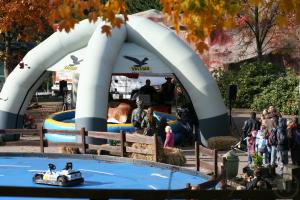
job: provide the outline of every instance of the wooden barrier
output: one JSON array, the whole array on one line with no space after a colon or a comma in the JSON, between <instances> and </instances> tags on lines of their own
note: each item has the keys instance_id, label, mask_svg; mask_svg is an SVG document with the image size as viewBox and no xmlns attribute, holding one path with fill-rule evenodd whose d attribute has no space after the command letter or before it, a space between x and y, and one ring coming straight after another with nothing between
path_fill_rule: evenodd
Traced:
<instances>
[{"instance_id":1,"label":"wooden barrier","mask_svg":"<svg viewBox=\"0 0 300 200\"><path fill-rule=\"evenodd\" d=\"M53 146L59 146L74 147L81 148L83 153L86 153L86 145L85 140L86 132L84 128L80 129L82 130L58 130L42 129L42 131L40 137L40 144L41 152L44 153L44 147ZM44 135L45 133L50 134L59 134L64 135L69 134L67 135L81 136L81 143L73 142L47 142L49 141L45 140Z\"/></svg>"},{"instance_id":2,"label":"wooden barrier","mask_svg":"<svg viewBox=\"0 0 300 200\"><path fill-rule=\"evenodd\" d=\"M80 148L82 151L82 153L86 153L88 145L94 145L99 150L107 151L111 153L116 153L123 157L128 153L132 153L149 154L154 156L154 161L158 161L158 143L156 135L151 137L138 134L126 134L122 131L119 133L99 132L95 131L87 131L83 128L80 130L58 130L42 129L42 126L37 129L8 129L0 130L0 134L14 134L19 133L25 135L30 134L30 135L34 134L39 135L39 140L29 141L13 141L0 143L3 145L12 146L40 146L40 150L43 154L45 151L45 147L53 146L70 147ZM45 139L45 133L50 134L56 134L78 136L82 137L80 142L50 142ZM86 139L88 138L111 140L119 142L119 144L115 145L104 144L100 145L92 144L87 144ZM144 144L153 145L153 150L144 149L140 149L128 146L126 146L126 143L139 143Z\"/></svg>"},{"instance_id":3,"label":"wooden barrier","mask_svg":"<svg viewBox=\"0 0 300 200\"><path fill-rule=\"evenodd\" d=\"M198 142L195 142L195 154L196 166L196 170L198 171L200 170L200 166L209 170L213 172L215 178L218 177L218 162L219 158L218 157L218 151L209 149L201 145L200 146ZM212 159L212 162L205 161L200 159L200 152L202 155L206 155L208 159Z\"/></svg>"},{"instance_id":4,"label":"wooden barrier","mask_svg":"<svg viewBox=\"0 0 300 200\"><path fill-rule=\"evenodd\" d=\"M106 152L113 153L119 155L123 157L125 156L124 148L125 144L124 137L125 139L125 133L121 131L120 133L106 132L88 131L86 134L88 138L93 138L111 140L120 143L120 145L114 145L106 144L98 145L90 144L95 146L99 152L99 154L102 154L103 151L108 151Z\"/></svg>"},{"instance_id":5,"label":"wooden barrier","mask_svg":"<svg viewBox=\"0 0 300 200\"><path fill-rule=\"evenodd\" d=\"M0 130L0 134L11 135L19 134L23 136L26 136L31 135L29 136L36 135L42 135L42 130L39 126L37 129L2 129ZM40 142L37 140L19 140L17 141L4 141L0 143L1 146L40 146Z\"/></svg>"}]
</instances>

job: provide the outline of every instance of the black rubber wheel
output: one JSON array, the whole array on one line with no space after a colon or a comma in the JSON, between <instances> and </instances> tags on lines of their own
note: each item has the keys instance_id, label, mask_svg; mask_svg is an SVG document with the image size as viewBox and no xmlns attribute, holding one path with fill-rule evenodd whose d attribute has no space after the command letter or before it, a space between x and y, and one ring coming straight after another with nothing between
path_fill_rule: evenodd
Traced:
<instances>
[{"instance_id":1,"label":"black rubber wheel","mask_svg":"<svg viewBox=\"0 0 300 200\"><path fill-rule=\"evenodd\" d=\"M41 174L36 174L33 179L33 181L39 180L43 180L43 175Z\"/></svg>"},{"instance_id":2,"label":"black rubber wheel","mask_svg":"<svg viewBox=\"0 0 300 200\"><path fill-rule=\"evenodd\" d=\"M67 178L64 176L60 176L57 178L57 182L58 182L60 186L65 185L66 181L67 183Z\"/></svg>"}]
</instances>

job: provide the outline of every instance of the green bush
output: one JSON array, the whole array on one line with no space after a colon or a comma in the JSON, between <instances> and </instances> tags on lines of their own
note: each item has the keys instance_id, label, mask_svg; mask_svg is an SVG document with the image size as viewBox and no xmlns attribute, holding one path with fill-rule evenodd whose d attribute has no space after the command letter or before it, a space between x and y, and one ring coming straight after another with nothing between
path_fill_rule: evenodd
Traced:
<instances>
[{"instance_id":1,"label":"green bush","mask_svg":"<svg viewBox=\"0 0 300 200\"><path fill-rule=\"evenodd\" d=\"M280 77L264 88L262 92L256 95L255 96L254 100L251 106L252 109L258 110L262 110L270 105L274 105L281 113L288 114L297 114L298 110L298 101L299 97L298 92L298 81L297 77L294 73L290 72L288 72L286 76Z\"/></svg>"},{"instance_id":2,"label":"green bush","mask_svg":"<svg viewBox=\"0 0 300 200\"><path fill-rule=\"evenodd\" d=\"M212 72L216 80L226 104L227 106L229 102L228 99L228 86L231 84L237 84L237 99L233 103L233 107L244 108L250 108L252 104L254 97L258 94L262 92L264 88L268 86L271 82L275 80L281 76L285 76L285 72L283 68L274 65L269 63L259 62L253 63L245 63L240 66L240 70L236 71L226 71L218 69Z\"/></svg>"},{"instance_id":3,"label":"green bush","mask_svg":"<svg viewBox=\"0 0 300 200\"><path fill-rule=\"evenodd\" d=\"M242 65L237 77L237 81L236 81L238 86L237 99L235 103L235 106L241 108L249 108L251 105L255 96L263 91L263 89L267 86L273 81L277 79L277 77L282 76L284 72L282 68L273 65L269 63L268 64L264 63L259 63L255 62L257 63L246 63Z\"/></svg>"},{"instance_id":4,"label":"green bush","mask_svg":"<svg viewBox=\"0 0 300 200\"><path fill-rule=\"evenodd\" d=\"M253 163L256 168L258 168L262 167L263 161L263 157L261 156L256 152L255 153L252 158L253 158Z\"/></svg>"}]
</instances>

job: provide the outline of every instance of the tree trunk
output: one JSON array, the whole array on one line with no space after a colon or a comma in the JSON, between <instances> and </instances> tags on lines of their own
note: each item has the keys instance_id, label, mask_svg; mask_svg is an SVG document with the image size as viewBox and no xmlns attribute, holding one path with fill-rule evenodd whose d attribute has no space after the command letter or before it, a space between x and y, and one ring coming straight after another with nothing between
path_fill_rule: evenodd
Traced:
<instances>
[{"instance_id":1,"label":"tree trunk","mask_svg":"<svg viewBox=\"0 0 300 200\"><path fill-rule=\"evenodd\" d=\"M263 54L262 51L262 45L260 32L259 15L259 11L258 6L255 6L255 31L254 35L255 34L257 50L257 61L262 61Z\"/></svg>"},{"instance_id":2,"label":"tree trunk","mask_svg":"<svg viewBox=\"0 0 300 200\"><path fill-rule=\"evenodd\" d=\"M5 33L5 48L4 55L5 53L4 57L5 55L4 62L4 75L5 79L7 78L11 71L11 38L8 33Z\"/></svg>"},{"instance_id":3,"label":"tree trunk","mask_svg":"<svg viewBox=\"0 0 300 200\"><path fill-rule=\"evenodd\" d=\"M263 59L262 44L259 42L257 42L257 61L259 61L259 62L263 60Z\"/></svg>"}]
</instances>

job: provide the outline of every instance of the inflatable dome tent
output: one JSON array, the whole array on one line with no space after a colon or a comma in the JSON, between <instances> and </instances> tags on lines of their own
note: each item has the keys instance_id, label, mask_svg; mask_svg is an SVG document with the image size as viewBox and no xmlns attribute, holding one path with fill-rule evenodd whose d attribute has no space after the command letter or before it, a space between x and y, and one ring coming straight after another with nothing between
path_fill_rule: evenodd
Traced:
<instances>
[{"instance_id":1,"label":"inflatable dome tent","mask_svg":"<svg viewBox=\"0 0 300 200\"><path fill-rule=\"evenodd\" d=\"M191 49L170 30L142 17L134 16L129 16L129 21L120 28L113 29L111 38L101 33L101 27L105 22L99 19L96 23L91 23L87 20L83 20L68 33L64 32L56 32L25 55L23 62L26 66L23 70L18 65L6 80L0 95L0 129L22 127L24 113L33 95L46 76L49 69L66 57L71 57L74 52L81 51L85 53L77 60L82 60L78 85L75 122L78 129L84 127L88 130L107 131L107 105L108 93L110 84L111 74L117 73L161 74L172 73L177 77L189 94L199 121L202 142L211 137L229 135L228 114L219 90L215 81L196 53ZM126 56L135 58L142 62L137 63L125 58Z\"/></svg>"}]
</instances>

